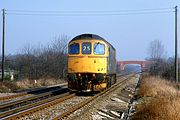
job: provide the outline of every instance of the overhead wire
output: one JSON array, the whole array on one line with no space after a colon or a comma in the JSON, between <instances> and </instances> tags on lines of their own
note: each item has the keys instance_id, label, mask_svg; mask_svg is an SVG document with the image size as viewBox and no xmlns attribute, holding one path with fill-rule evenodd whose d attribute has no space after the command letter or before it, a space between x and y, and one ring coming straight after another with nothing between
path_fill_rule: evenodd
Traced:
<instances>
[{"instance_id":1,"label":"overhead wire","mask_svg":"<svg viewBox=\"0 0 180 120\"><path fill-rule=\"evenodd\" d=\"M11 15L29 15L34 16L32 15L37 16L107 16L124 15L138 15L143 14L141 15L146 14L155 14L166 13L175 12L171 10L174 8L157 8L155 9L142 9L136 10L138 9L134 10L119 10L103 11L41 11L25 10L6 10L6 14Z\"/></svg>"},{"instance_id":2,"label":"overhead wire","mask_svg":"<svg viewBox=\"0 0 180 120\"><path fill-rule=\"evenodd\" d=\"M35 13L33 12L44 13L87 13L102 12L127 12L142 11L152 11L167 10L171 10L174 8L169 8L171 7L167 8L161 8L147 9L138 9L124 10L114 10L106 11L108 10L102 11L103 10L99 11L101 10L91 11L45 11L39 10L41 11L35 10L8 10L6 11L15 12L30 12Z\"/></svg>"},{"instance_id":3,"label":"overhead wire","mask_svg":"<svg viewBox=\"0 0 180 120\"><path fill-rule=\"evenodd\" d=\"M32 15L37 16L111 16L126 15L138 15L149 14L153 14L166 13L170 13L174 11L162 11L160 12L146 12L132 13L103 13L105 14L101 13L97 14L98 13L94 14L39 14L25 13L5 13L8 15L27 15L34 16Z\"/></svg>"}]
</instances>

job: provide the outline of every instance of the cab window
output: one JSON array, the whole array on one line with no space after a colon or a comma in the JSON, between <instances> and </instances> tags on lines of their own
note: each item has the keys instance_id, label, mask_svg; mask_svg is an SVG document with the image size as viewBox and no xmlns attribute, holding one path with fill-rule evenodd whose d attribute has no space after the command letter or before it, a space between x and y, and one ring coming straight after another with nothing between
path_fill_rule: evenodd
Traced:
<instances>
[{"instance_id":1,"label":"cab window","mask_svg":"<svg viewBox=\"0 0 180 120\"><path fill-rule=\"evenodd\" d=\"M69 54L79 54L79 44L77 43L73 43L75 44L71 44L69 47Z\"/></svg>"},{"instance_id":2,"label":"cab window","mask_svg":"<svg viewBox=\"0 0 180 120\"><path fill-rule=\"evenodd\" d=\"M86 42L82 43L82 54L91 54L91 43L89 42Z\"/></svg>"},{"instance_id":3,"label":"cab window","mask_svg":"<svg viewBox=\"0 0 180 120\"><path fill-rule=\"evenodd\" d=\"M105 54L105 45L100 43L95 43L94 46L94 54Z\"/></svg>"}]
</instances>

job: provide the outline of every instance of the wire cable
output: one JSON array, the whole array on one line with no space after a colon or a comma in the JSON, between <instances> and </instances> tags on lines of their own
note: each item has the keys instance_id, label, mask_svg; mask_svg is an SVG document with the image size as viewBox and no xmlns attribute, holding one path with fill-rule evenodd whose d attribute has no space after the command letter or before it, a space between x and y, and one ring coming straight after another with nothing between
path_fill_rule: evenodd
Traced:
<instances>
[{"instance_id":1,"label":"wire cable","mask_svg":"<svg viewBox=\"0 0 180 120\"><path fill-rule=\"evenodd\" d=\"M114 12L112 13L116 12L120 13L118 12L136 12L151 11L158 11L167 10L171 10L174 8L156 8L154 9L141 9L137 10L139 9L129 10L118 10L104 11L39 11L35 10L37 11L31 10L7 10L7 11L12 12L25 13L23 12L28 13L109 13Z\"/></svg>"},{"instance_id":2,"label":"wire cable","mask_svg":"<svg viewBox=\"0 0 180 120\"><path fill-rule=\"evenodd\" d=\"M132 13L134 12L128 13L98 13L84 14L71 14L73 13L69 14L56 14L52 13L54 14L50 14L44 13L45 14L36 13L32 14L34 13L22 13L10 12L5 14L10 15L17 15L21 16L19 15L34 16L113 16L128 15L139 15L154 14L158 14L167 13L171 13L175 11L161 11L159 12L136 12Z\"/></svg>"}]
</instances>

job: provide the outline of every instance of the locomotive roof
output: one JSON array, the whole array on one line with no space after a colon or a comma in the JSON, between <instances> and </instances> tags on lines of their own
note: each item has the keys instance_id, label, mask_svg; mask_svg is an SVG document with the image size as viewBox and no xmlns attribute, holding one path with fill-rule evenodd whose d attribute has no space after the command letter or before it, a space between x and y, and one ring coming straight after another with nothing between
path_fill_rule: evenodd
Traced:
<instances>
[{"instance_id":1,"label":"locomotive roof","mask_svg":"<svg viewBox=\"0 0 180 120\"><path fill-rule=\"evenodd\" d=\"M103 38L98 35L92 34L82 34L80 35L79 35L73 38L70 42L77 40L83 39L88 40L92 40L93 39L97 40L101 40L107 43L115 49L112 45Z\"/></svg>"}]
</instances>

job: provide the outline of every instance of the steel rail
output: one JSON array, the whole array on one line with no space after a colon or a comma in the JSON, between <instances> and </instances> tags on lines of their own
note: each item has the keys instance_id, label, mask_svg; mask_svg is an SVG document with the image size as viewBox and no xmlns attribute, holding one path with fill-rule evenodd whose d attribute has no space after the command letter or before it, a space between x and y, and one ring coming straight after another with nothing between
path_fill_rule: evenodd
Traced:
<instances>
[{"instance_id":1,"label":"steel rail","mask_svg":"<svg viewBox=\"0 0 180 120\"><path fill-rule=\"evenodd\" d=\"M53 120L60 120L68 116L75 111L81 108L94 100L98 97L105 95L106 95L111 92L118 88L120 86L127 82L127 79L129 79L129 77L135 76L133 75L131 76L129 76L125 78L117 83L113 85L109 88L94 96L79 103L72 107L67 111L63 113L58 116L57 115L54 119L53 117Z\"/></svg>"},{"instance_id":2,"label":"steel rail","mask_svg":"<svg viewBox=\"0 0 180 120\"><path fill-rule=\"evenodd\" d=\"M11 120L20 119L20 118L33 113L41 110L52 106L58 104L59 104L59 103L71 98L76 96L76 94L74 93L72 94L68 93L64 93L66 94L62 94L61 97L62 98L56 99L54 100L43 104L32 108L26 110L21 112L19 112L15 114L2 118L0 119L3 120Z\"/></svg>"},{"instance_id":3,"label":"steel rail","mask_svg":"<svg viewBox=\"0 0 180 120\"><path fill-rule=\"evenodd\" d=\"M15 95L10 95L2 97L0 97L0 100L6 100L19 97L24 96L29 94L26 92L21 92L23 93L19 93Z\"/></svg>"},{"instance_id":4,"label":"steel rail","mask_svg":"<svg viewBox=\"0 0 180 120\"><path fill-rule=\"evenodd\" d=\"M24 110L29 109L36 106L41 105L45 103L47 103L56 99L58 99L62 97L62 96L69 95L69 91L68 93L66 93L56 96L50 97L52 98L45 99L41 101L38 101L38 102L27 105L13 109L11 109L11 110L0 113L0 118L6 117L6 116L17 113Z\"/></svg>"},{"instance_id":5,"label":"steel rail","mask_svg":"<svg viewBox=\"0 0 180 120\"><path fill-rule=\"evenodd\" d=\"M30 101L42 98L47 97L52 95L56 92L61 91L66 89L68 88L66 88L62 89L56 90L49 92L38 95L33 95L23 99L13 101L4 103L2 104L0 104L0 110L1 112L4 108L5 109L9 107L13 107L19 105L17 104L28 103Z\"/></svg>"},{"instance_id":6,"label":"steel rail","mask_svg":"<svg viewBox=\"0 0 180 120\"><path fill-rule=\"evenodd\" d=\"M67 83L63 84L59 86L57 86L42 88L37 88L30 90L26 90L28 91L18 93L14 95L10 95L2 97L0 97L0 100L7 100L20 97L34 93L41 91L44 91L50 89L56 89L56 87L60 87L67 86Z\"/></svg>"}]
</instances>

